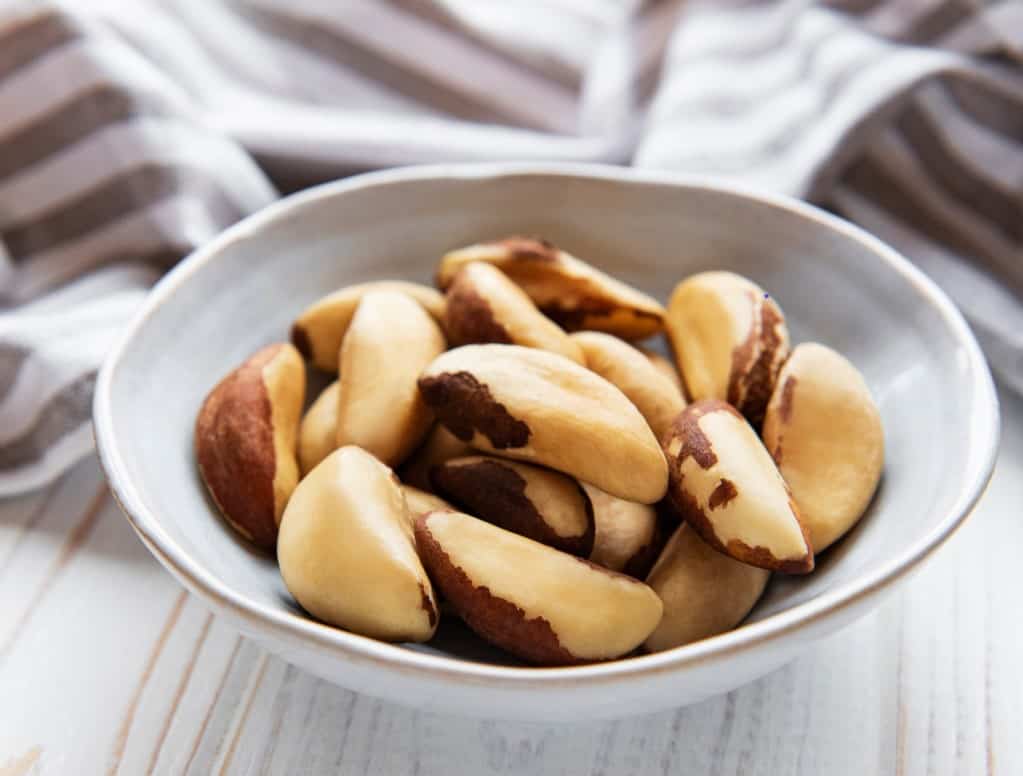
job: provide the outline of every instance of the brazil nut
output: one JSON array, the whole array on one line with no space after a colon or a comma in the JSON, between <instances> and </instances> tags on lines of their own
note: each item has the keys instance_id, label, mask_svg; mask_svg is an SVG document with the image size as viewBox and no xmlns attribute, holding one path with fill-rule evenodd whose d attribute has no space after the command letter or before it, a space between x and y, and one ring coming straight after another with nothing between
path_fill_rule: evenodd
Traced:
<instances>
[{"instance_id":1,"label":"brazil nut","mask_svg":"<svg viewBox=\"0 0 1023 776\"><path fill-rule=\"evenodd\" d=\"M623 283L544 240L524 237L511 237L497 241L477 244L450 252L443 257L437 273L437 285L445 290L462 267L471 262L484 262L494 265L525 291L541 311L568 331L589 329L607 332L630 340L647 338L663 328L664 308L657 300Z\"/></svg>"},{"instance_id":2,"label":"brazil nut","mask_svg":"<svg viewBox=\"0 0 1023 776\"><path fill-rule=\"evenodd\" d=\"M815 343L805 343L796 347L780 373L776 389L768 405L763 431L764 442L789 486L816 552L822 551L848 531L862 516L880 480L884 461L884 435L879 412L865 381L855 366L834 350Z\"/></svg>"},{"instance_id":3,"label":"brazil nut","mask_svg":"<svg viewBox=\"0 0 1023 776\"><path fill-rule=\"evenodd\" d=\"M674 506L689 524L712 546L740 561L764 568L799 574L810 572L814 564L812 545L800 519L800 512L770 455L746 420L730 405L718 400L702 400L689 405L677 418L663 441L671 476L669 495Z\"/></svg>"},{"instance_id":4,"label":"brazil nut","mask_svg":"<svg viewBox=\"0 0 1023 776\"><path fill-rule=\"evenodd\" d=\"M582 364L583 356L579 346L555 323L541 313L526 293L492 265L480 262L473 262L464 266L455 276L446 294L445 329L452 345L459 345L488 342L520 345L555 352Z\"/></svg>"},{"instance_id":5,"label":"brazil nut","mask_svg":"<svg viewBox=\"0 0 1023 776\"><path fill-rule=\"evenodd\" d=\"M296 439L305 390L305 368L299 353L289 344L274 344L261 349L216 385L204 401L195 425L194 446L200 474L210 494L226 521L242 536L265 549L272 549L277 539L278 525L287 502L299 479L299 469L296 457Z\"/></svg>"},{"instance_id":6,"label":"brazil nut","mask_svg":"<svg viewBox=\"0 0 1023 776\"><path fill-rule=\"evenodd\" d=\"M336 438L336 446L359 445L389 466L397 466L421 442L432 425L433 419L417 388L417 380L421 371L445 349L445 339L436 322L408 295L395 291L372 291L364 295L346 333L340 355L340 383Z\"/></svg>"},{"instance_id":7,"label":"brazil nut","mask_svg":"<svg viewBox=\"0 0 1023 776\"><path fill-rule=\"evenodd\" d=\"M321 392L302 418L299 429L298 446L298 458L302 475L308 474L313 468L336 448L336 436L340 383L335 381Z\"/></svg>"},{"instance_id":8,"label":"brazil nut","mask_svg":"<svg viewBox=\"0 0 1023 776\"><path fill-rule=\"evenodd\" d=\"M417 301L439 324L444 318L444 297L434 289L420 284L401 281L374 281L345 287L315 302L304 310L293 323L291 331L291 341L306 358L310 359L314 366L327 373L337 373L340 346L361 299L367 292L384 290L397 291L405 294Z\"/></svg>"},{"instance_id":9,"label":"brazil nut","mask_svg":"<svg viewBox=\"0 0 1023 776\"><path fill-rule=\"evenodd\" d=\"M325 622L352 632L388 641L426 641L434 634L439 616L432 586L416 553L412 522L404 494L391 471L370 454L356 447L343 447L330 454L297 487L283 516L277 546L277 557L286 587L304 609Z\"/></svg>"},{"instance_id":10,"label":"brazil nut","mask_svg":"<svg viewBox=\"0 0 1023 776\"><path fill-rule=\"evenodd\" d=\"M608 570L473 517L457 512L432 512L415 519L416 543L430 576L459 616L481 637L527 661L541 665L566 665L617 658L632 651L647 638L661 620L662 605L658 596L643 582Z\"/></svg>"},{"instance_id":11,"label":"brazil nut","mask_svg":"<svg viewBox=\"0 0 1023 776\"><path fill-rule=\"evenodd\" d=\"M680 283L675 289L669 302L666 328L690 399L724 399L735 407L759 429L779 371L789 352L789 335L781 309L765 291L750 280L730 272L716 271L697 274Z\"/></svg>"},{"instance_id":12,"label":"brazil nut","mask_svg":"<svg viewBox=\"0 0 1023 776\"><path fill-rule=\"evenodd\" d=\"M656 559L662 543L657 512L653 506L624 500L611 495L591 485L583 483L583 487L591 502L594 518L594 540L589 560L611 570L621 572L640 579L644 578Z\"/></svg>"},{"instance_id":13,"label":"brazil nut","mask_svg":"<svg viewBox=\"0 0 1023 776\"><path fill-rule=\"evenodd\" d=\"M673 420L684 407L685 402L677 387L641 352L628 343L614 336L599 332L579 332L570 336L581 348L585 358L585 365L620 389L639 410L658 439L662 437Z\"/></svg>"},{"instance_id":14,"label":"brazil nut","mask_svg":"<svg viewBox=\"0 0 1023 776\"><path fill-rule=\"evenodd\" d=\"M562 356L514 345L466 345L443 354L430 364L419 379L419 387L427 405L456 437L482 451L548 466L624 499L652 504L661 498L667 489L667 468L663 453L643 416L621 391L596 374Z\"/></svg>"},{"instance_id":15,"label":"brazil nut","mask_svg":"<svg viewBox=\"0 0 1023 776\"><path fill-rule=\"evenodd\" d=\"M572 554L587 557L592 550L594 538L594 516L589 497L576 481L568 476L552 470L522 462L477 455L449 460L432 468L431 477L435 490L474 516L527 537Z\"/></svg>"},{"instance_id":16,"label":"brazil nut","mask_svg":"<svg viewBox=\"0 0 1023 776\"><path fill-rule=\"evenodd\" d=\"M731 630L741 623L762 595L770 576L770 571L738 561L711 548L689 525L682 524L669 540L646 580L662 600L664 612L661 622L645 642L646 649L653 652L674 648Z\"/></svg>"}]
</instances>

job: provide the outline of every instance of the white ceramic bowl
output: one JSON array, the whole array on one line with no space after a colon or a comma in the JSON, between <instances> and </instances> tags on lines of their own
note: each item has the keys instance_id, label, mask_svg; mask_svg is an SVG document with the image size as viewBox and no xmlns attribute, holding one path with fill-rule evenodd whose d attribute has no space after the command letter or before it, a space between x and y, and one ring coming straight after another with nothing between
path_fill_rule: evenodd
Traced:
<instances>
[{"instance_id":1,"label":"white ceramic bowl","mask_svg":"<svg viewBox=\"0 0 1023 776\"><path fill-rule=\"evenodd\" d=\"M95 401L95 438L114 493L143 542L182 583L241 631L295 664L346 687L416 707L492 717L567 720L622 716L682 705L734 688L784 664L812 642L865 613L945 540L970 512L990 476L998 440L998 409L990 375L971 332L946 296L899 254L844 221L804 204L702 180L603 167L478 165L413 168L366 175L300 192L245 220L184 261L159 284L100 372ZM222 375L263 343L286 338L290 321L308 302L342 285L377 278L405 278L429 282L437 259L446 249L511 233L539 234L664 300L678 280L701 269L726 268L750 276L781 301L795 341L813 339L837 348L862 370L879 403L887 436L887 463L881 487L866 517L844 541L819 557L816 573L806 578L776 578L746 624L733 632L664 653L575 668L539 669L514 665L453 622L446 621L435 643L419 647L385 644L325 626L304 615L290 599L272 559L252 551L216 517L197 475L192 452L192 424L203 397Z\"/></svg>"}]
</instances>

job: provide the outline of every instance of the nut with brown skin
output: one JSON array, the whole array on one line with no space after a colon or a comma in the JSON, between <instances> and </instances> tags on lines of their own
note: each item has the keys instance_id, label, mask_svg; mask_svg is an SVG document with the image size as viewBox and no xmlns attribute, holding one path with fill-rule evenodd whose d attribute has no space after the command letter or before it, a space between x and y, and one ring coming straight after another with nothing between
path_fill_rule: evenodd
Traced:
<instances>
[{"instance_id":1,"label":"nut with brown skin","mask_svg":"<svg viewBox=\"0 0 1023 776\"><path fill-rule=\"evenodd\" d=\"M416 553L412 522L403 492L392 472L367 452L355 447L344 447L331 453L296 487L281 522L277 548L278 561L285 584L300 605L317 618L345 630L388 641L426 641L434 634L439 614L431 583Z\"/></svg>"},{"instance_id":2,"label":"nut with brown skin","mask_svg":"<svg viewBox=\"0 0 1023 776\"><path fill-rule=\"evenodd\" d=\"M588 559L601 566L640 579L644 578L655 561L663 543L654 506L626 501L610 495L591 485L583 482L582 486L589 497L593 509L595 528L593 547Z\"/></svg>"},{"instance_id":3,"label":"nut with brown skin","mask_svg":"<svg viewBox=\"0 0 1023 776\"><path fill-rule=\"evenodd\" d=\"M862 516L879 482L884 462L884 434L879 413L862 375L848 360L830 348L816 343L805 343L796 347L782 370L767 410L763 431L763 439L790 488L816 552L820 552L846 533Z\"/></svg>"},{"instance_id":4,"label":"nut with brown skin","mask_svg":"<svg viewBox=\"0 0 1023 776\"><path fill-rule=\"evenodd\" d=\"M399 472L401 480L422 490L431 491L430 471L434 466L452 458L469 455L474 452L471 446L459 439L440 423L435 423L426 438L402 466Z\"/></svg>"},{"instance_id":5,"label":"nut with brown skin","mask_svg":"<svg viewBox=\"0 0 1023 776\"><path fill-rule=\"evenodd\" d=\"M422 490L411 485L403 484L402 489L405 496L411 518L414 519L420 515L435 511L455 511L453 506L442 498L430 492Z\"/></svg>"},{"instance_id":6,"label":"nut with brown skin","mask_svg":"<svg viewBox=\"0 0 1023 776\"><path fill-rule=\"evenodd\" d=\"M594 545L594 517L589 498L575 480L563 474L530 464L484 456L470 456L451 460L433 467L431 477L435 490L478 518L560 550L583 557L588 556Z\"/></svg>"},{"instance_id":7,"label":"nut with brown skin","mask_svg":"<svg viewBox=\"0 0 1023 776\"><path fill-rule=\"evenodd\" d=\"M657 502L667 490L667 467L663 453L642 415L621 391L596 374L564 357L538 350L509 345L468 345L444 353L430 364L419 379L419 390L440 421L463 441L482 451L548 466L624 499L645 503Z\"/></svg>"},{"instance_id":8,"label":"nut with brown skin","mask_svg":"<svg viewBox=\"0 0 1023 776\"><path fill-rule=\"evenodd\" d=\"M404 293L393 291L373 291L364 295L346 333L340 355L341 368L336 441L337 446L358 445L391 467L397 465L419 444L430 429L433 419L417 388L417 379L421 371L445 349L445 339L438 326L418 303Z\"/></svg>"},{"instance_id":9,"label":"nut with brown skin","mask_svg":"<svg viewBox=\"0 0 1023 776\"><path fill-rule=\"evenodd\" d=\"M298 446L298 457L302 476L308 474L313 468L336 448L336 433L340 386L337 380L324 389L303 416L299 429Z\"/></svg>"},{"instance_id":10,"label":"nut with brown skin","mask_svg":"<svg viewBox=\"0 0 1023 776\"><path fill-rule=\"evenodd\" d=\"M670 539L647 578L647 583L660 597L664 607L664 615L659 625L644 643L650 652L666 650L716 635L735 628L749 613L765 590L771 572L738 561L714 550L689 525L683 524Z\"/></svg>"},{"instance_id":11,"label":"nut with brown skin","mask_svg":"<svg viewBox=\"0 0 1023 776\"><path fill-rule=\"evenodd\" d=\"M199 471L213 499L226 521L244 537L263 548L272 550L276 542L279 523L286 504L299 479L296 451L296 439L305 390L305 368L298 351L289 344L274 344L260 350L222 380L206 397L196 421L194 443Z\"/></svg>"},{"instance_id":12,"label":"nut with brown skin","mask_svg":"<svg viewBox=\"0 0 1023 776\"><path fill-rule=\"evenodd\" d=\"M657 300L625 284L543 240L523 237L510 237L502 240L474 245L450 252L443 257L439 266L436 279L438 287L446 290L460 269L469 263L479 261L494 265L525 291L544 314L569 331L588 329L608 332L629 340L642 339L657 333L663 328L664 308Z\"/></svg>"},{"instance_id":13,"label":"nut with brown skin","mask_svg":"<svg viewBox=\"0 0 1023 776\"><path fill-rule=\"evenodd\" d=\"M599 332L579 332L570 336L582 349L587 367L619 388L641 412L657 438L661 439L673 420L685 406L685 401L674 383L658 370L644 354L628 343L614 336Z\"/></svg>"},{"instance_id":14,"label":"nut with brown skin","mask_svg":"<svg viewBox=\"0 0 1023 776\"><path fill-rule=\"evenodd\" d=\"M695 400L714 398L729 401L759 429L779 371L789 352L789 336L781 309L759 286L745 278L730 272L715 271L697 274L680 283L675 289L669 302L666 329L690 398Z\"/></svg>"},{"instance_id":15,"label":"nut with brown skin","mask_svg":"<svg viewBox=\"0 0 1023 776\"><path fill-rule=\"evenodd\" d=\"M384 290L399 291L413 298L439 323L443 320L445 307L443 296L430 287L419 284L401 281L375 281L345 287L322 298L305 309L293 323L291 331L291 341L306 358L310 359L314 366L327 373L337 373L340 347L360 301L367 292Z\"/></svg>"},{"instance_id":16,"label":"nut with brown skin","mask_svg":"<svg viewBox=\"0 0 1023 776\"><path fill-rule=\"evenodd\" d=\"M537 348L559 354L583 364L583 355L578 345L556 324L541 313L524 291L493 266L482 262L472 262L459 269L447 291L445 329L452 345L495 342Z\"/></svg>"},{"instance_id":17,"label":"nut with brown skin","mask_svg":"<svg viewBox=\"0 0 1023 776\"><path fill-rule=\"evenodd\" d=\"M812 546L800 519L800 513L770 455L750 425L728 403L712 399L693 403L677 417L663 442L671 477L669 495L674 506L711 546L741 561L764 568L796 574L808 573L815 566Z\"/></svg>"},{"instance_id":18,"label":"nut with brown skin","mask_svg":"<svg viewBox=\"0 0 1023 776\"><path fill-rule=\"evenodd\" d=\"M462 513L432 512L415 519L416 546L431 578L462 619L481 637L529 662L541 665L566 665L612 659L627 654L644 641L659 623L663 609L659 598L647 585Z\"/></svg>"}]
</instances>

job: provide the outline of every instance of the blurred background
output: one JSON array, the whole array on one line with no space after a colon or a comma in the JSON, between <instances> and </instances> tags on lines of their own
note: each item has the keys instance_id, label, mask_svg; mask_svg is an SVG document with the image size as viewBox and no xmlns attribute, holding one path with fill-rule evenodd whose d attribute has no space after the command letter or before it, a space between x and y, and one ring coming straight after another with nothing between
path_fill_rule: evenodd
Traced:
<instances>
[{"instance_id":1,"label":"blurred background","mask_svg":"<svg viewBox=\"0 0 1023 776\"><path fill-rule=\"evenodd\" d=\"M1023 379L1023 4L1014 0L856 0L756 2L649 0L385 0L366 1L91 0L0 4L0 492L21 492L47 483L90 449L89 404L96 366L146 290L167 268L228 225L291 190L363 171L424 162L530 160L607 163L717 176L811 200L868 228L908 255L941 284L964 310L1002 381L1019 389Z\"/></svg>"}]
</instances>

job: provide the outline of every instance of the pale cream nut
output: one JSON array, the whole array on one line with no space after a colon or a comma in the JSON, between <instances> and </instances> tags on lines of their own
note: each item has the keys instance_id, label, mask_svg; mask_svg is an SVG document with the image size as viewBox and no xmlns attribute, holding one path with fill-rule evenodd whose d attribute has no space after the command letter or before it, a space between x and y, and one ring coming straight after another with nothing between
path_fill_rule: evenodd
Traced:
<instances>
[{"instance_id":1,"label":"pale cream nut","mask_svg":"<svg viewBox=\"0 0 1023 776\"><path fill-rule=\"evenodd\" d=\"M661 448L642 415L619 389L589 370L561 356L520 346L490 344L465 346L449 351L432 362L419 379L420 392L439 420L461 440L482 451L544 465L590 483L620 498L645 503L656 503L667 490L667 467Z\"/></svg>"},{"instance_id":2,"label":"pale cream nut","mask_svg":"<svg viewBox=\"0 0 1023 776\"><path fill-rule=\"evenodd\" d=\"M420 515L435 511L455 511L455 507L438 495L403 483L402 490L405 496L411 518L414 519Z\"/></svg>"},{"instance_id":3,"label":"pale cream nut","mask_svg":"<svg viewBox=\"0 0 1023 776\"><path fill-rule=\"evenodd\" d=\"M640 351L645 355L652 365L675 385L680 394L685 397L685 390L681 376L673 362L658 352L646 348L640 347Z\"/></svg>"},{"instance_id":4,"label":"pale cream nut","mask_svg":"<svg viewBox=\"0 0 1023 776\"><path fill-rule=\"evenodd\" d=\"M661 545L657 512L653 506L622 500L586 483L581 484L589 498L593 511L595 527L593 547L589 557L591 561L611 570L621 572L640 579L644 578L655 561Z\"/></svg>"},{"instance_id":5,"label":"pale cream nut","mask_svg":"<svg viewBox=\"0 0 1023 776\"><path fill-rule=\"evenodd\" d=\"M764 591L770 576L769 571L738 561L712 549L690 526L683 524L673 534L647 578L647 583L661 598L665 610L661 622L645 642L646 649L653 652L674 648L731 630L745 619Z\"/></svg>"},{"instance_id":6,"label":"pale cream nut","mask_svg":"<svg viewBox=\"0 0 1023 776\"><path fill-rule=\"evenodd\" d=\"M814 563L812 546L800 521L800 513L770 455L746 420L724 401L709 399L692 403L676 419L664 441L671 477L669 496L675 508L712 546L743 562L769 569L798 574L812 571Z\"/></svg>"},{"instance_id":7,"label":"pale cream nut","mask_svg":"<svg viewBox=\"0 0 1023 776\"><path fill-rule=\"evenodd\" d=\"M480 262L473 262L464 266L456 275L446 294L445 329L452 346L479 343L495 343L514 344L546 350L562 355L583 364L583 355L578 345L555 323L542 314L523 290L492 265Z\"/></svg>"},{"instance_id":8,"label":"pale cream nut","mask_svg":"<svg viewBox=\"0 0 1023 776\"><path fill-rule=\"evenodd\" d=\"M285 585L301 606L318 619L351 632L388 641L426 641L434 634L439 614L431 583L416 553L411 517L401 487L390 470L367 452L355 447L344 447L328 455L296 488L282 519L277 547L278 562Z\"/></svg>"},{"instance_id":9,"label":"pale cream nut","mask_svg":"<svg viewBox=\"0 0 1023 776\"><path fill-rule=\"evenodd\" d=\"M452 459L434 467L430 475L434 489L471 514L506 529L569 553L585 557L592 551L594 536L594 518L590 499L574 479L558 472L531 464L478 455Z\"/></svg>"},{"instance_id":10,"label":"pale cream nut","mask_svg":"<svg viewBox=\"0 0 1023 776\"><path fill-rule=\"evenodd\" d=\"M416 382L422 370L445 349L445 340L440 328L418 303L404 293L393 291L372 291L364 295L350 324L341 348L340 363L341 368L336 441L337 446L358 445L390 466L397 466L422 441L433 422L432 415L420 396Z\"/></svg>"},{"instance_id":11,"label":"pale cream nut","mask_svg":"<svg viewBox=\"0 0 1023 776\"><path fill-rule=\"evenodd\" d=\"M452 458L469 455L474 452L472 447L459 439L440 423L435 423L423 442L404 463L399 471L401 480L422 490L431 491L430 472L434 466Z\"/></svg>"},{"instance_id":12,"label":"pale cream nut","mask_svg":"<svg viewBox=\"0 0 1023 776\"><path fill-rule=\"evenodd\" d=\"M242 536L263 548L272 549L276 542L279 523L286 504L299 479L296 445L299 420L304 400L306 379L304 363L296 349L289 344L274 344L260 350L222 380L207 396L198 415L194 432L194 448L201 477L224 518Z\"/></svg>"},{"instance_id":13,"label":"pale cream nut","mask_svg":"<svg viewBox=\"0 0 1023 776\"><path fill-rule=\"evenodd\" d=\"M443 296L434 289L424 285L402 281L385 281L369 282L345 287L320 299L305 309L293 323L291 331L291 342L319 369L328 373L337 373L340 347L356 309L363 296L371 291L387 290L402 292L416 300L439 323L443 321L445 305Z\"/></svg>"},{"instance_id":14,"label":"pale cream nut","mask_svg":"<svg viewBox=\"0 0 1023 776\"><path fill-rule=\"evenodd\" d=\"M661 619L662 605L657 595L645 584L462 513L432 512L415 519L416 545L432 579L462 619L481 637L529 662L544 665L564 665L617 658L632 651L649 636Z\"/></svg>"},{"instance_id":15,"label":"pale cream nut","mask_svg":"<svg viewBox=\"0 0 1023 776\"><path fill-rule=\"evenodd\" d=\"M866 509L880 480L884 461L884 434L878 409L861 374L846 358L828 347L814 343L805 343L796 347L781 372L765 416L763 439L790 488L815 551L820 552L846 533L860 518Z\"/></svg>"},{"instance_id":16,"label":"pale cream nut","mask_svg":"<svg viewBox=\"0 0 1023 776\"><path fill-rule=\"evenodd\" d=\"M480 261L494 265L525 291L544 314L569 331L589 329L608 332L630 340L646 338L662 330L665 310L657 300L627 285L543 240L523 237L510 237L502 240L474 245L450 252L442 258L436 277L438 288L447 289L460 269L468 263Z\"/></svg>"},{"instance_id":17,"label":"pale cream nut","mask_svg":"<svg viewBox=\"0 0 1023 776\"><path fill-rule=\"evenodd\" d=\"M676 287L669 302L666 329L691 401L713 398L729 401L759 429L778 373L789 352L789 335L781 309L759 286L745 278L730 272L716 271L701 273L688 278Z\"/></svg>"},{"instance_id":18,"label":"pale cream nut","mask_svg":"<svg viewBox=\"0 0 1023 776\"><path fill-rule=\"evenodd\" d=\"M323 390L306 412L300 424L298 442L298 458L302 475L306 475L331 452L336 449L336 432L340 385L337 380Z\"/></svg>"},{"instance_id":19,"label":"pale cream nut","mask_svg":"<svg viewBox=\"0 0 1023 776\"><path fill-rule=\"evenodd\" d=\"M685 406L685 401L676 386L644 354L628 343L612 335L599 332L579 332L570 336L582 349L587 367L619 388L644 416L657 439L661 439L673 420Z\"/></svg>"}]
</instances>

